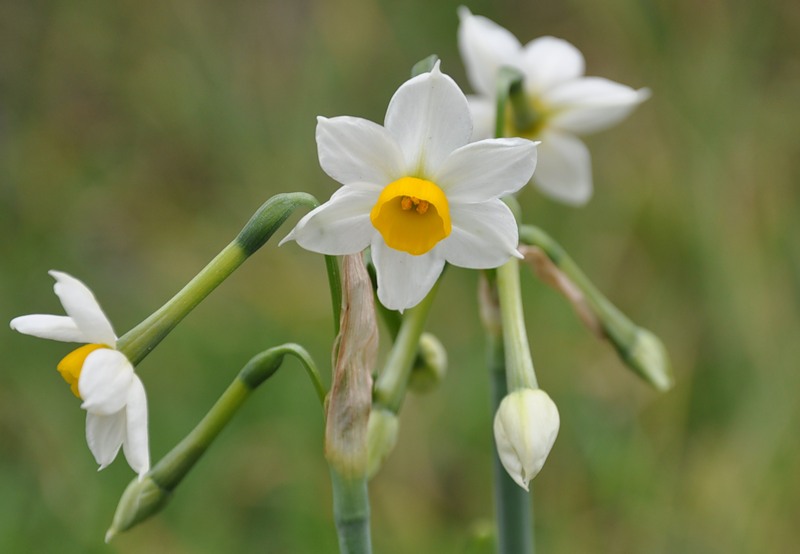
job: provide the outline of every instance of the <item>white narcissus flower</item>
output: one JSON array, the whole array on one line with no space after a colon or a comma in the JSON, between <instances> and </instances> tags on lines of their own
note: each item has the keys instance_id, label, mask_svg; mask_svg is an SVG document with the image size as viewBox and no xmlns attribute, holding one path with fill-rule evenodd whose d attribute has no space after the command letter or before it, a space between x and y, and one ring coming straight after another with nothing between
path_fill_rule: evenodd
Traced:
<instances>
[{"instance_id":1,"label":"white narcissus flower","mask_svg":"<svg viewBox=\"0 0 800 554\"><path fill-rule=\"evenodd\" d=\"M446 262L466 268L482 269L500 266L512 256L519 256L517 224L509 208L498 198L520 190L530 179L536 164L536 143L520 138L494 139L471 143L472 122L466 97L450 77L440 72L438 61L432 71L413 78L401 85L390 101L383 126L357 117L318 118L316 134L320 164L326 173L343 185L328 201L305 216L280 244L292 239L305 249L329 255L353 254L370 247L377 274L379 301L389 309L403 310L419 303L435 284Z\"/></svg>"},{"instance_id":2,"label":"white narcissus flower","mask_svg":"<svg viewBox=\"0 0 800 554\"><path fill-rule=\"evenodd\" d=\"M458 33L459 47L468 77L477 95L468 97L475 122L475 138L494 136L496 109L496 84L498 71L505 66L519 70L524 76L523 88L536 120L526 129L517 129L511 117L507 117L506 134L540 140L538 165L533 183L546 195L571 205L582 205L588 201L592 193L591 156L585 144L576 136L602 130L620 122L639 104L651 96L648 89L636 89L602 78L584 76L584 59L580 51L565 40L547 36L535 39L524 46L508 31L485 17L472 15L468 8L462 6L459 10L460 23Z\"/></svg>"},{"instance_id":3,"label":"white narcissus flower","mask_svg":"<svg viewBox=\"0 0 800 554\"><path fill-rule=\"evenodd\" d=\"M90 449L101 469L109 465L115 458L121 446L130 467L142 477L150 467L147 421L147 402L144 387L127 357L116 349L117 338L110 323L90 290L82 282L63 272L49 271L50 275L57 281L53 287L68 315L26 315L15 318L10 322L11 328L22 333L48 339L69 342L88 343L67 355L58 365L58 370L70 386L73 393L83 401L81 407L86 410L86 438Z\"/></svg>"},{"instance_id":4,"label":"white narcissus flower","mask_svg":"<svg viewBox=\"0 0 800 554\"><path fill-rule=\"evenodd\" d=\"M529 490L529 483L540 471L556 439L560 423L558 411L554 403L546 393L540 389L521 388L512 392L503 398L494 418L494 434L499 458L509 475L525 490Z\"/></svg>"}]
</instances>

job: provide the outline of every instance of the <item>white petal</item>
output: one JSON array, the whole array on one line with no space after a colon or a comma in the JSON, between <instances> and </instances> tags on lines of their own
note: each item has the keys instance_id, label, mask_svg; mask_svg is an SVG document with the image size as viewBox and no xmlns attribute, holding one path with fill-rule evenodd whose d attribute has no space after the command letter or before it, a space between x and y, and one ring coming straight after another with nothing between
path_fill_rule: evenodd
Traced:
<instances>
[{"instance_id":1,"label":"white petal","mask_svg":"<svg viewBox=\"0 0 800 554\"><path fill-rule=\"evenodd\" d=\"M578 134L585 134L605 129L617 123L629 115L633 109L650 96L650 91L646 89L635 90L627 86L600 77L586 77L555 87L544 96L544 102L555 112L549 123L555 128Z\"/></svg>"},{"instance_id":2,"label":"white petal","mask_svg":"<svg viewBox=\"0 0 800 554\"><path fill-rule=\"evenodd\" d=\"M432 71L413 78L401 85L393 96L387 109L385 127L400 145L405 159L404 174L409 175L423 176L431 174L453 150L468 143L472 134L472 122L466 98L452 78L441 73L438 61Z\"/></svg>"},{"instance_id":3,"label":"white petal","mask_svg":"<svg viewBox=\"0 0 800 554\"><path fill-rule=\"evenodd\" d=\"M110 415L119 411L125 406L134 374L133 367L124 354L115 350L107 349L100 349L94 351L87 356L79 377L78 388L83 402L81 407L89 412L102 415Z\"/></svg>"},{"instance_id":4,"label":"white petal","mask_svg":"<svg viewBox=\"0 0 800 554\"><path fill-rule=\"evenodd\" d=\"M47 339L68 342L89 342L82 331L78 328L73 319L67 316L35 314L16 317L10 323L11 329L15 330L21 333Z\"/></svg>"},{"instance_id":5,"label":"white petal","mask_svg":"<svg viewBox=\"0 0 800 554\"><path fill-rule=\"evenodd\" d=\"M475 269L485 269L498 267L508 261L510 257L517 256L518 234L517 223L511 211L500 199L472 204L451 204L450 211L453 227L450 235L440 243L439 247L446 261L457 266Z\"/></svg>"},{"instance_id":6,"label":"white petal","mask_svg":"<svg viewBox=\"0 0 800 554\"><path fill-rule=\"evenodd\" d=\"M379 195L379 191L370 188L366 189L344 186L333 195L330 200L303 217L293 230L281 241L281 245L290 240L295 240L302 247L308 250L329 255L340 255L353 254L364 250L369 244L376 231L371 222L369 214Z\"/></svg>"},{"instance_id":7,"label":"white petal","mask_svg":"<svg viewBox=\"0 0 800 554\"><path fill-rule=\"evenodd\" d=\"M548 395L540 389L517 389L502 399L494 420L494 432L498 455L504 467L511 477L524 489L528 490L528 483L538 474L546 460L557 436L560 424L560 420L557 408Z\"/></svg>"},{"instance_id":8,"label":"white petal","mask_svg":"<svg viewBox=\"0 0 800 554\"><path fill-rule=\"evenodd\" d=\"M318 117L316 136L320 165L327 174L340 183L347 185L358 182L371 184L377 187L382 188L402 176L403 158L400 148L394 139L385 128L373 122L360 118L343 116L330 119Z\"/></svg>"},{"instance_id":9,"label":"white petal","mask_svg":"<svg viewBox=\"0 0 800 554\"><path fill-rule=\"evenodd\" d=\"M381 303L389 309L402 311L418 304L429 292L442 272L445 262L439 251L438 246L426 254L415 256L391 248L386 245L380 234L376 234L371 246L372 259L376 269L378 285L378 297Z\"/></svg>"},{"instance_id":10,"label":"white petal","mask_svg":"<svg viewBox=\"0 0 800 554\"><path fill-rule=\"evenodd\" d=\"M542 135L542 141L538 148L538 163L534 178L534 184L547 196L571 205L583 205L590 199L592 192L591 157L587 147L577 138L568 134L549 131Z\"/></svg>"},{"instance_id":11,"label":"white petal","mask_svg":"<svg viewBox=\"0 0 800 554\"><path fill-rule=\"evenodd\" d=\"M473 131L471 140L474 141L495 137L495 130L496 108L495 102L487 98L468 95L467 98L473 122Z\"/></svg>"},{"instance_id":12,"label":"white petal","mask_svg":"<svg viewBox=\"0 0 800 554\"><path fill-rule=\"evenodd\" d=\"M48 272L56 281L54 289L67 313L86 337L86 342L116 346L116 336L110 323L90 289L83 283L77 279L65 273L57 271Z\"/></svg>"},{"instance_id":13,"label":"white petal","mask_svg":"<svg viewBox=\"0 0 800 554\"><path fill-rule=\"evenodd\" d=\"M108 415L100 415L92 413L87 413L86 424L86 437L89 448L99 465L101 470L108 466L115 458L123 442L126 426L125 410L122 410L114 414Z\"/></svg>"},{"instance_id":14,"label":"white petal","mask_svg":"<svg viewBox=\"0 0 800 554\"><path fill-rule=\"evenodd\" d=\"M461 7L458 11L460 22L458 33L458 42L459 48L469 81L476 92L491 97L495 97L497 73L501 67L508 66L519 67L521 48L520 42L507 30L485 17L472 15L467 7Z\"/></svg>"},{"instance_id":15,"label":"white petal","mask_svg":"<svg viewBox=\"0 0 800 554\"><path fill-rule=\"evenodd\" d=\"M584 57L577 48L565 40L549 36L536 38L525 46L521 59L521 69L525 76L524 87L529 94L538 94L551 88L556 85L581 77L584 73L585 65Z\"/></svg>"},{"instance_id":16,"label":"white petal","mask_svg":"<svg viewBox=\"0 0 800 554\"><path fill-rule=\"evenodd\" d=\"M141 477L149 471L150 465L150 460L148 434L148 421L147 400L144 387L138 376L134 375L129 391L126 408L126 433L123 445L124 454L131 468Z\"/></svg>"},{"instance_id":17,"label":"white petal","mask_svg":"<svg viewBox=\"0 0 800 554\"><path fill-rule=\"evenodd\" d=\"M443 190L450 201L457 202L479 202L516 192L529 182L536 166L537 158L536 143L520 138L488 139L471 143L456 150L445 160L433 180Z\"/></svg>"}]
</instances>

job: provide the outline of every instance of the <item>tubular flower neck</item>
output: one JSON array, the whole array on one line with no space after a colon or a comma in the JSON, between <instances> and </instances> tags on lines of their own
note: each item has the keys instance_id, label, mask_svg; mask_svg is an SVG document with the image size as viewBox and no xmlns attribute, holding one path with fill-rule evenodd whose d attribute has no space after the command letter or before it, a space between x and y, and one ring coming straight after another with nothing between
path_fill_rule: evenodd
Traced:
<instances>
[{"instance_id":1,"label":"tubular flower neck","mask_svg":"<svg viewBox=\"0 0 800 554\"><path fill-rule=\"evenodd\" d=\"M78 381L86 358L94 351L103 348L110 348L102 344L86 344L76 349L63 358L57 366L57 369L66 382L68 383L73 394L80 399L81 398L78 388Z\"/></svg>"},{"instance_id":2,"label":"tubular flower neck","mask_svg":"<svg viewBox=\"0 0 800 554\"><path fill-rule=\"evenodd\" d=\"M452 229L448 201L443 191L434 182L414 177L404 177L391 183L384 188L370 213L370 218L373 225L381 234L387 245L391 248L415 255L421 255L427 253L440 241L448 236Z\"/></svg>"}]
</instances>

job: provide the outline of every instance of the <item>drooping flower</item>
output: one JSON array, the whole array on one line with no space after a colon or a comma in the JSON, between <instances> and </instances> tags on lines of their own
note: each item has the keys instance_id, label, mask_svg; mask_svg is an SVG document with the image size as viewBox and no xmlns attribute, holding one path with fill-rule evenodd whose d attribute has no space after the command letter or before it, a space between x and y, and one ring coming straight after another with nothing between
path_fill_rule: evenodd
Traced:
<instances>
[{"instance_id":1,"label":"drooping flower","mask_svg":"<svg viewBox=\"0 0 800 554\"><path fill-rule=\"evenodd\" d=\"M66 312L66 316L37 314L17 317L10 322L11 328L25 334L58 341L87 343L68 354L56 367L75 395L83 401L81 406L86 412L86 438L89 447L101 469L113 462L121 446L130 467L142 477L150 468L147 421L147 402L144 387L127 357L116 349L117 338L109 321L89 288L80 281L63 272L49 271L56 282L54 289Z\"/></svg>"},{"instance_id":2,"label":"drooping flower","mask_svg":"<svg viewBox=\"0 0 800 554\"><path fill-rule=\"evenodd\" d=\"M512 479L525 490L529 490L529 483L540 471L555 441L560 425L558 410L548 394L540 389L522 388L509 393L501 402L494 419L494 435L500 461Z\"/></svg>"},{"instance_id":3,"label":"drooping flower","mask_svg":"<svg viewBox=\"0 0 800 554\"><path fill-rule=\"evenodd\" d=\"M505 134L540 140L538 165L533 182L544 194L568 204L581 205L588 201L592 193L591 157L586 145L576 136L603 130L619 122L650 95L649 89L636 90L604 78L584 76L584 59L580 51L567 41L549 36L537 38L524 46L508 31L485 17L474 15L463 5L459 10L460 24L458 34L459 47L469 80L477 95L468 97L475 122L475 138L494 136L496 109L496 85L498 70L506 66L519 70L524 76L524 90L533 118L524 128L518 128L510 112L507 117Z\"/></svg>"},{"instance_id":4,"label":"drooping flower","mask_svg":"<svg viewBox=\"0 0 800 554\"><path fill-rule=\"evenodd\" d=\"M472 122L466 97L451 78L440 71L438 61L432 71L416 76L400 86L390 101L383 126L357 117L318 118L316 134L320 164L327 174L343 185L329 201L307 214L281 243L294 239L302 248L329 255L353 254L370 247L377 274L379 299L387 308L401 310L417 305L435 284L446 262L463 267L477 269L497 267L517 255L518 233L515 217L499 197L515 192L528 182L536 165L536 143L520 138L494 139L470 143Z\"/></svg>"}]
</instances>

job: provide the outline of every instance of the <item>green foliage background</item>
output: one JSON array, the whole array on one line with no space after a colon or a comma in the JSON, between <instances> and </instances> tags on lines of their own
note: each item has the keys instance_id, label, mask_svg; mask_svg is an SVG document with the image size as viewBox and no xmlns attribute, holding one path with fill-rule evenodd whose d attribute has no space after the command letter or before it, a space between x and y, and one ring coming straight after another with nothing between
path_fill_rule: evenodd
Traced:
<instances>
[{"instance_id":1,"label":"green foliage background","mask_svg":"<svg viewBox=\"0 0 800 554\"><path fill-rule=\"evenodd\" d=\"M624 369L609 346L590 337L559 297L526 274L523 280L530 337L539 380L559 405L563 429L535 488L537 541L541 552L789 552L798 544L800 389L800 252L798 214L800 167L800 4L787 0L608 0L559 2L474 2L470 7L511 29L523 42L546 33L569 39L585 53L588 73L653 90L653 97L622 125L588 139L594 159L595 197L585 209L563 207L527 189L521 196L526 221L540 224L559 240L620 308L664 339L672 355L678 386L659 396ZM91 286L121 335L169 298L226 243L264 200L277 192L305 190L325 200L337 187L318 167L314 136L315 116L355 115L381 121L389 98L417 60L437 52L445 70L468 90L456 44L457 2L365 0L169 0L158 3L88 0L4 0L0 13L0 321L27 313L59 313L47 269L67 270ZM289 363L240 413L161 515L105 546L101 540L131 472L121 460L99 474L83 439L83 412L53 368L70 347L5 331L0 338L0 551L80 553L335 552L327 470L322 455L322 413L299 367ZM405 402L398 448L371 488L376 552L489 552L484 536L491 521L489 407L473 272L454 269L446 275L429 324L450 352L451 369L440 390ZM251 355L283 341L301 341L325 367L332 337L323 260L291 244L278 249L272 242L202 304L139 368L151 401L152 452L156 460L184 436Z\"/></svg>"}]
</instances>

